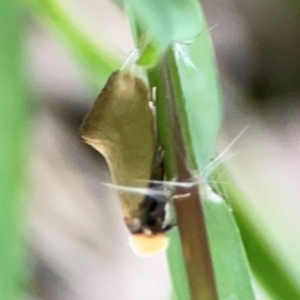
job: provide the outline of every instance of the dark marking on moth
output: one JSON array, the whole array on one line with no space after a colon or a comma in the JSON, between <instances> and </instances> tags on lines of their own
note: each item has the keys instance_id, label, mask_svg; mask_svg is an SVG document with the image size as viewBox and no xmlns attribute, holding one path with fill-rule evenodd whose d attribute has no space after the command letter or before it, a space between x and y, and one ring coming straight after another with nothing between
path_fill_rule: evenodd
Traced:
<instances>
[{"instance_id":1,"label":"dark marking on moth","mask_svg":"<svg viewBox=\"0 0 300 300\"><path fill-rule=\"evenodd\" d=\"M171 229L176 224L172 224L165 225L166 210L166 206L169 201L171 201L171 197L166 195L155 196L149 195L145 195L144 201L141 205L141 210L145 211L144 215L141 221L141 225L137 232L132 232L133 234L136 233L151 232L152 234L163 233ZM155 183L150 181L149 189L160 190L164 189L164 168L163 157L164 153L160 146L157 151L153 165L152 174L151 179L156 181Z\"/></svg>"}]
</instances>

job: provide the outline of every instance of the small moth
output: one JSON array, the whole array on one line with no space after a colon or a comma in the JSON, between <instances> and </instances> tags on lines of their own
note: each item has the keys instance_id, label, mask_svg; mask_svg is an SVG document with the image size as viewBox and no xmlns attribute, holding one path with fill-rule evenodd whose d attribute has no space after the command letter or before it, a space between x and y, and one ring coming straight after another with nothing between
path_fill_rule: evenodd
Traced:
<instances>
[{"instance_id":1,"label":"small moth","mask_svg":"<svg viewBox=\"0 0 300 300\"><path fill-rule=\"evenodd\" d=\"M90 111L85 117L80 129L80 134L84 141L103 155L109 168L113 184L122 188L117 189L125 223L132 234L129 243L139 255L149 255L165 249L168 244L168 239L163 233L171 227L164 223L166 215L165 207L169 199L162 189L162 185L149 183L151 179L162 180L163 174L159 161L158 146L154 126L154 117L149 105L150 95L148 88L142 80L126 72L116 71L111 75ZM142 191L154 189L154 195L136 192L128 192L125 188Z\"/></svg>"}]
</instances>

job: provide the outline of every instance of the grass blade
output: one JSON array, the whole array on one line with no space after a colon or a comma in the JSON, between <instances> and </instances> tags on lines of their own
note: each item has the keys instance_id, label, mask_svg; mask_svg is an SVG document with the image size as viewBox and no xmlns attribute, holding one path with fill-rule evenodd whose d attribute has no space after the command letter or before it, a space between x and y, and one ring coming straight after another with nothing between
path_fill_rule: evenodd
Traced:
<instances>
[{"instance_id":1,"label":"grass blade","mask_svg":"<svg viewBox=\"0 0 300 300\"><path fill-rule=\"evenodd\" d=\"M166 59L171 75L172 86L175 96L180 117L181 129L184 135L185 148L193 159L185 160L190 162L190 167L197 167L199 173L205 167L213 153L214 145L220 125L221 106L217 75L208 32L203 24L200 36L195 39L191 45L186 45L178 43L174 44ZM213 262L215 276L219 299L230 297L237 299L253 300L254 296L248 264L239 233L233 217L224 201L218 201L218 204L206 195L203 203L206 220L206 225ZM149 75L151 86L155 86L157 91L157 103L158 125L159 134L162 145L166 152L166 166L169 173L174 174L174 168L170 161L174 161L174 149L170 145L169 141L175 138L166 127L168 110L162 103L170 96L164 88L162 83L165 79L161 69L162 62L156 70L149 70ZM179 238L175 231L168 253L175 294L174 298L183 299L188 293L187 287L182 277L185 273L183 268L182 255L178 252ZM213 295L203 293L201 299L214 299ZM177 221L188 223L193 211L182 220ZM200 295L192 292L192 299L199 299ZM197 280L205 280L200 270ZM200 230L199 226L189 230L196 232ZM203 260L203 266L207 263Z\"/></svg>"},{"instance_id":2,"label":"grass blade","mask_svg":"<svg viewBox=\"0 0 300 300\"><path fill-rule=\"evenodd\" d=\"M12 0L10 1L0 1L0 8L1 13L0 24L1 31L0 38L0 135L1 144L0 159L0 248L0 294L1 299L10 300L20 299L21 273L21 252L20 219L21 215L20 210L20 193L24 163L24 140L26 120L22 70L21 26L20 19L21 14L19 1Z\"/></svg>"},{"instance_id":3,"label":"grass blade","mask_svg":"<svg viewBox=\"0 0 300 300\"><path fill-rule=\"evenodd\" d=\"M173 285L173 296L172 300L178 300L182 299L186 300L190 300L189 288L188 284L187 279L186 269L183 261L183 257L181 244L179 234L177 228L173 228L168 235L170 239L170 244L168 248L167 253L168 260L170 273Z\"/></svg>"},{"instance_id":4,"label":"grass blade","mask_svg":"<svg viewBox=\"0 0 300 300\"><path fill-rule=\"evenodd\" d=\"M162 1L158 0L147 1L133 0L125 0L128 14L130 16L131 22L133 21L143 28L143 34L139 39L139 47L142 53L139 62L140 65L145 66L154 66L165 52L172 41L180 41L195 38L200 32L200 28L199 24L203 21L201 18L200 8L197 1L193 0L166 0ZM131 27L136 27L136 24ZM135 36L137 41L137 36Z\"/></svg>"},{"instance_id":5,"label":"grass blade","mask_svg":"<svg viewBox=\"0 0 300 300\"><path fill-rule=\"evenodd\" d=\"M222 177L227 183L220 192L225 193L233 207L233 212L240 230L242 238L252 271L255 276L268 294L270 295L271 299L300 299L300 289L297 281L298 279L287 271L285 264L281 257L275 253L271 246L267 244L268 237L264 237L261 232L258 231L256 226L253 222L252 218L246 213L245 208L241 207L242 202L247 202L247 200L237 188L224 168L219 167L214 174L217 179L218 175L218 172L222 173Z\"/></svg>"},{"instance_id":6,"label":"grass blade","mask_svg":"<svg viewBox=\"0 0 300 300\"><path fill-rule=\"evenodd\" d=\"M252 288L250 272L248 265L247 259L240 233L231 210L220 196L216 194L208 188L207 193L203 195L204 210L205 214L210 246L214 265L219 297L221 299L234 299L255 300L254 293Z\"/></svg>"},{"instance_id":7,"label":"grass blade","mask_svg":"<svg viewBox=\"0 0 300 300\"><path fill-rule=\"evenodd\" d=\"M187 189L178 186L175 193L178 195L186 195L184 200L175 200L174 204L184 257L191 299L200 299L213 300L217 299L217 293L214 280L211 259L209 251L203 213L199 199L199 194L197 184ZM162 146L165 151L165 157L171 178L177 178L178 181L189 181L192 177L192 173L187 164L190 159L187 153L185 145L189 140L188 138L184 139L183 132L188 133L185 126L181 126L177 103L182 100L182 92L178 83L179 77L174 66L169 58L173 56L171 49L157 68L157 78L151 78L151 84L157 88L157 104L158 132Z\"/></svg>"},{"instance_id":8,"label":"grass blade","mask_svg":"<svg viewBox=\"0 0 300 300\"><path fill-rule=\"evenodd\" d=\"M222 199L215 200L210 197L218 195L211 193L207 194L203 194L204 198L203 202L210 247L213 263L219 298L222 299L233 296L237 299L254 300L254 295L252 288L250 274L246 257L240 236L232 214L226 204ZM184 77L172 76L174 89L181 89L174 93L178 95L177 99L180 105L182 115L181 120L184 128L190 128L193 126L198 126L193 132L197 134L195 140L192 142L194 136L186 130L182 130L187 135L185 141L186 147L193 151L193 147L197 142L201 144L205 136L199 134L199 127L204 126L208 131L216 133L216 128L219 121L219 105L216 100L214 109L208 109L204 110L203 105L207 108L207 104L205 100L202 104L197 95L201 93L203 87L199 87L198 93L186 93L179 87L184 86L185 81L193 81L191 75ZM158 121L162 145L166 151L167 161L174 160L173 154L174 148L168 146L170 140L175 138L168 130L169 126L165 124L167 118L165 117L166 109L159 99L165 99L165 97L169 97L167 91L164 91L161 83L164 79L160 75L158 69L158 74L153 71L149 72L151 84L157 88L157 105ZM184 272L183 263L180 259L182 257L178 251L178 245L180 245L178 234L173 234L173 240L168 251L171 272L175 291L177 298L182 299L183 295L188 293L185 283L181 284ZM204 165L213 146L207 138L205 148L200 149L197 153L193 153L199 163ZM174 47L172 51L168 56L168 62L171 72L179 72L179 67L176 61ZM195 112L201 111L201 116L206 112L210 118L206 118L206 124ZM189 112L192 111L192 115L194 123L189 122ZM181 64L180 68L191 68L190 64L187 65ZM199 228L192 228L189 230L198 232ZM191 74L198 75L194 68ZM188 73L181 69L183 75ZM199 272L197 280L202 277ZM211 299L206 297L203 294L203 299ZM218 90L215 90L215 95L218 95ZM186 200L181 200L185 206ZM198 87L194 85L196 92ZM212 117L216 119L212 123ZM191 219L191 213L187 218ZM191 299L197 299L196 295ZM213 101L210 105L213 107ZM198 116L198 125L197 120L196 116ZM210 85L207 86L211 89Z\"/></svg>"}]
</instances>

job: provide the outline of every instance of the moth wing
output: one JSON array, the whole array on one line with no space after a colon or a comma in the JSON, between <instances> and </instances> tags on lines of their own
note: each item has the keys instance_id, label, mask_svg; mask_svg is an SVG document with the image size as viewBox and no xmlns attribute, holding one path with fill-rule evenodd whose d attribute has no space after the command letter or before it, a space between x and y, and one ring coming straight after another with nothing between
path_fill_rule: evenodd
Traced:
<instances>
[{"instance_id":1,"label":"moth wing","mask_svg":"<svg viewBox=\"0 0 300 300\"><path fill-rule=\"evenodd\" d=\"M136 186L138 180L142 180L138 185L141 188L147 187L151 177L152 167L156 149L156 141L153 120L153 116L149 106L150 97L147 86L141 79L135 77L130 74L117 71L111 75L102 91L96 100L91 110L84 119L80 131L82 138L91 146L103 155L108 165L113 183L117 185L132 187ZM140 204L142 203L144 196L140 194L131 194L120 191L119 194L124 215L128 223L132 219L141 217Z\"/></svg>"}]
</instances>

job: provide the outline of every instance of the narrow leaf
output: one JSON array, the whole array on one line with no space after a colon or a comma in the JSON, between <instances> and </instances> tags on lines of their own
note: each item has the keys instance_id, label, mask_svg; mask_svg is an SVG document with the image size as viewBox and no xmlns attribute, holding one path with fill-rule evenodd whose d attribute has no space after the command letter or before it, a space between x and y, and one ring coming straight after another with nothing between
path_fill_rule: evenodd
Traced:
<instances>
[{"instance_id":1,"label":"narrow leaf","mask_svg":"<svg viewBox=\"0 0 300 300\"><path fill-rule=\"evenodd\" d=\"M203 196L204 210L205 214L210 246L218 289L219 297L221 299L232 299L255 300L251 282L250 271L248 264L246 255L240 233L231 210L220 196L216 194L208 187L206 187L207 191ZM202 190L206 188L203 186Z\"/></svg>"},{"instance_id":2,"label":"narrow leaf","mask_svg":"<svg viewBox=\"0 0 300 300\"><path fill-rule=\"evenodd\" d=\"M223 188L226 195L233 207L233 212L240 230L242 238L252 271L259 282L272 299L300 299L300 290L298 280L298 278L296 277L287 270L284 260L276 252L268 242L269 237L264 236L257 228L257 224L253 224L253 220L241 204L248 201L235 185L225 169L220 167L215 173L214 176L218 177L218 172L222 171L222 178L226 180L227 184Z\"/></svg>"},{"instance_id":3,"label":"narrow leaf","mask_svg":"<svg viewBox=\"0 0 300 300\"><path fill-rule=\"evenodd\" d=\"M25 130L27 122L25 107L24 91L22 71L22 60L21 25L20 20L21 14L19 1L13 0L9 1L0 1L0 8L1 13L0 22L0 27L2 30L0 36L0 137L1 144L0 157L0 270L0 298L7 300L16 300L21 298L20 294L22 263L21 256L22 252L21 235L21 217L20 194L24 164Z\"/></svg>"},{"instance_id":4,"label":"narrow leaf","mask_svg":"<svg viewBox=\"0 0 300 300\"><path fill-rule=\"evenodd\" d=\"M140 36L138 45L142 53L139 62L141 66L154 66L173 41L183 41L195 38L200 32L200 25L202 21L198 1L194 0L166 0L162 1L158 0L147 1L133 0L126 0L126 4L128 13L131 17L130 20L136 23L133 27L140 26L143 32L142 36Z\"/></svg>"}]
</instances>

